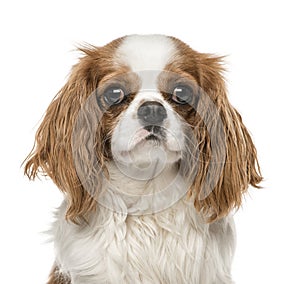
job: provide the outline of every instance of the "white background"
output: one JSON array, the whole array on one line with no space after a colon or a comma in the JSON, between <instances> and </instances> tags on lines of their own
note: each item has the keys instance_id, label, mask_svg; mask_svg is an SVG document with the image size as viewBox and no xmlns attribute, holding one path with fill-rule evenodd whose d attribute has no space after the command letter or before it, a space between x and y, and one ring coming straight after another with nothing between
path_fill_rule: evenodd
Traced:
<instances>
[{"instance_id":1,"label":"white background","mask_svg":"<svg viewBox=\"0 0 300 284\"><path fill-rule=\"evenodd\" d=\"M299 267L300 263L300 231L299 138L300 56L299 29L300 25L298 1L154 1L26 1L2 1L0 5L0 57L0 76L1 170L1 203L0 282L5 284L16 283L34 284L45 283L54 257L51 244L46 244L48 236L40 232L47 230L52 219L52 210L60 204L62 196L50 180L28 182L19 166L32 147L35 132L43 114L50 101L66 80L70 68L76 61L77 53L72 51L77 43L87 42L96 45L103 45L120 36L135 33L161 33L178 37L199 51L227 55L229 97L232 103L241 113L247 126L250 130L257 148L264 178L263 189L251 189L245 199L244 206L235 216L238 234L238 244L233 269L234 278L237 284L300 283Z\"/></svg>"}]
</instances>

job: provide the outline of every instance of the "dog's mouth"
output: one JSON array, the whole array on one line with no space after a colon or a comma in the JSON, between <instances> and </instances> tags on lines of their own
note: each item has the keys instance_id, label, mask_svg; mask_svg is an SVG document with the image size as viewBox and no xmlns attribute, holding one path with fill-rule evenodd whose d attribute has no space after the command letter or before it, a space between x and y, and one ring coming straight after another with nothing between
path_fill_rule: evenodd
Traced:
<instances>
[{"instance_id":1,"label":"dog's mouth","mask_svg":"<svg viewBox=\"0 0 300 284\"><path fill-rule=\"evenodd\" d=\"M156 146L164 144L166 133L165 135L165 131L161 126L153 125L147 125L149 126L144 126L144 127L137 130L128 144L128 151L132 150L138 146L148 146L153 144L151 143L155 143L155 147Z\"/></svg>"},{"instance_id":2,"label":"dog's mouth","mask_svg":"<svg viewBox=\"0 0 300 284\"><path fill-rule=\"evenodd\" d=\"M150 134L144 139L147 141L156 141L160 142L161 139L156 135L152 134Z\"/></svg>"},{"instance_id":3,"label":"dog's mouth","mask_svg":"<svg viewBox=\"0 0 300 284\"><path fill-rule=\"evenodd\" d=\"M149 125L144 127L144 128L149 134L143 139L147 141L152 141L160 143L164 141L165 137L165 133L163 128L161 126L153 125Z\"/></svg>"},{"instance_id":4,"label":"dog's mouth","mask_svg":"<svg viewBox=\"0 0 300 284\"><path fill-rule=\"evenodd\" d=\"M180 145L178 141L174 135L170 135L171 132L161 126L155 125L148 125L140 128L136 130L127 143L120 149L112 147L113 156L116 163L116 161L124 166L129 167L133 164L143 167L147 167L150 165L155 165L156 162L163 165L176 162L181 156L181 150Z\"/></svg>"}]
</instances>

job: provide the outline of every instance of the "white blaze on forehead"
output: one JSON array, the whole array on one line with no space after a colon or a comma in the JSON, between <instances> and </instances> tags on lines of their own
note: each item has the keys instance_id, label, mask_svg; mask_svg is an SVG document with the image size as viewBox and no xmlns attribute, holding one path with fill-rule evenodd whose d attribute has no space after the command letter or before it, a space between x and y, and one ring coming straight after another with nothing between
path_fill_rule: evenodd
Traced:
<instances>
[{"instance_id":1,"label":"white blaze on forehead","mask_svg":"<svg viewBox=\"0 0 300 284\"><path fill-rule=\"evenodd\" d=\"M175 45L172 39L166 36L160 35L134 35L125 37L123 41L116 51L116 60L120 62L121 64L125 64L130 67L133 72L144 70L163 70L165 66L169 63L176 51Z\"/></svg>"}]
</instances>

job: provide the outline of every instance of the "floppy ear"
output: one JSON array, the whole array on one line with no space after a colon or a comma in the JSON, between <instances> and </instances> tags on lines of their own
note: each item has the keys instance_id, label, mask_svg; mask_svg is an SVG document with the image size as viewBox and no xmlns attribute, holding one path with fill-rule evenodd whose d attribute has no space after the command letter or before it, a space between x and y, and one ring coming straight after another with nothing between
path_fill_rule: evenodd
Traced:
<instances>
[{"instance_id":1,"label":"floppy ear","mask_svg":"<svg viewBox=\"0 0 300 284\"><path fill-rule=\"evenodd\" d=\"M66 218L76 223L89 212L95 208L96 201L90 193L83 188L82 182L79 178L75 167L73 153L72 136L77 118L83 104L96 88L99 81L102 76L99 61L101 54L100 48L81 49L86 55L82 58L78 64L73 67L71 74L67 83L60 91L48 107L42 122L37 131L35 138L35 144L31 152L25 161L25 174L32 180L40 173L51 178L61 191L65 193L68 203ZM85 143L84 139L87 135L84 136L81 143ZM84 124L80 126L84 129Z\"/></svg>"},{"instance_id":2,"label":"floppy ear","mask_svg":"<svg viewBox=\"0 0 300 284\"><path fill-rule=\"evenodd\" d=\"M199 64L200 83L203 93L200 102L200 109L199 111L201 118L195 128L195 135L201 143L199 143L200 162L197 174L193 185L190 190L190 195L194 197L194 203L196 208L202 211L209 221L213 221L227 215L231 209L240 207L242 200L242 195L247 189L250 184L256 188L262 180L259 165L257 159L257 152L249 133L244 124L240 115L230 104L227 98L225 83L222 74L223 70L222 63L222 58L199 53Z\"/></svg>"}]
</instances>

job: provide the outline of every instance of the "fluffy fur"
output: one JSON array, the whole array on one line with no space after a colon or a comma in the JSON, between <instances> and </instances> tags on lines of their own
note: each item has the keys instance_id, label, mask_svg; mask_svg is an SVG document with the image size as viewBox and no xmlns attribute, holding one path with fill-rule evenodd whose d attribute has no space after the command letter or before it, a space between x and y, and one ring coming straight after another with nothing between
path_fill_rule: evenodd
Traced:
<instances>
[{"instance_id":1,"label":"fluffy fur","mask_svg":"<svg viewBox=\"0 0 300 284\"><path fill-rule=\"evenodd\" d=\"M239 114L228 102L223 75L222 58L196 52L176 38L157 35L145 36L128 36L114 41L103 47L90 46L79 49L85 54L73 68L68 81L51 103L37 132L35 145L25 164L25 172L31 180L41 173L49 176L64 194L65 200L58 210L52 232L56 251L56 259L48 284L82 283L86 284L105 283L195 283L208 284L232 283L230 270L235 244L235 228L230 212L241 205L242 197L249 184L256 187L262 179L257 160L256 150L249 134ZM163 132L164 146L154 141L147 141L146 137L149 133L141 127L136 116L139 107L146 101L154 101L164 107L166 114ZM169 86L178 81L188 83L197 95L189 105L178 104L170 97ZM122 84L129 94L124 103L106 107L102 93L112 82ZM134 166L150 165L144 173L153 173L162 165L159 175L150 175L140 180L132 178L129 174L142 175ZM129 172L124 173L116 164L114 156L117 152ZM150 200L144 197L149 193L160 198ZM161 148L166 153L165 160L161 160ZM160 209L161 200L170 205ZM128 161L128 153L133 153L133 160ZM111 187L120 190L112 192ZM145 154L154 151L149 157ZM166 187L169 191L160 191ZM140 92L142 88L148 92Z\"/></svg>"}]
</instances>

